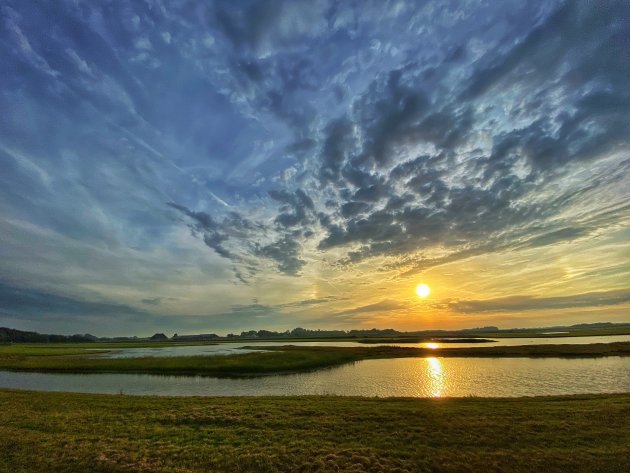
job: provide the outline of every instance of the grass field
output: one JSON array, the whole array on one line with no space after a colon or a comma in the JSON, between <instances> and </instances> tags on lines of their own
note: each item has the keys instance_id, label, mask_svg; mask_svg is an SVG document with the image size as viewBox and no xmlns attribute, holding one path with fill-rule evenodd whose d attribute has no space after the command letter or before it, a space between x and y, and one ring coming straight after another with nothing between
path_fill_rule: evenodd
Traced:
<instances>
[{"instance_id":1,"label":"grass field","mask_svg":"<svg viewBox=\"0 0 630 473\"><path fill-rule=\"evenodd\" d=\"M630 471L630 395L617 395L500 399L382 399L319 397L255 398L169 398L53 393L0 390L0 471L16 473L143 472L185 473L206 472L481 472L594 472L625 473Z\"/></svg>"},{"instance_id":2,"label":"grass field","mask_svg":"<svg viewBox=\"0 0 630 473\"><path fill-rule=\"evenodd\" d=\"M320 347L286 346L264 347L265 351L232 355L164 357L124 358L117 359L79 356L87 353L81 348L73 348L67 344L59 348L37 345L9 345L0 347L0 370L76 373L146 373L176 375L237 376L296 372L313 370L368 359L439 356L444 357L577 357L630 356L630 342L617 342L605 344L511 346L430 349L405 347Z\"/></svg>"}]
</instances>

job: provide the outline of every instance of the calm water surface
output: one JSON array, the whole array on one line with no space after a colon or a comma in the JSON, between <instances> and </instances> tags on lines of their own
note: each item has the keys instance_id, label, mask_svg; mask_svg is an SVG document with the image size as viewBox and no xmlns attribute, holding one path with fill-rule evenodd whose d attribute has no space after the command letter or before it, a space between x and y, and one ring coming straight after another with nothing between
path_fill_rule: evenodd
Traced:
<instances>
[{"instance_id":1,"label":"calm water surface","mask_svg":"<svg viewBox=\"0 0 630 473\"><path fill-rule=\"evenodd\" d=\"M630 357L609 357L592 359L466 358L449 358L430 357L362 361L334 368L308 373L240 379L117 374L95 374L91 375L0 372L0 387L39 390L102 393L121 393L139 395L207 396L309 395L388 396L432 397L461 396L504 397L591 393L630 392Z\"/></svg>"},{"instance_id":2,"label":"calm water surface","mask_svg":"<svg viewBox=\"0 0 630 473\"><path fill-rule=\"evenodd\" d=\"M294 341L259 342L253 341L230 343L218 343L214 345L184 346L153 347L131 348L113 350L107 353L98 355L99 357L116 358L125 358L150 356L161 357L207 355L225 355L254 351L243 348L249 346L281 346L285 345L308 346L362 347L383 346L419 347L423 348L501 346L552 344L573 344L606 343L618 341L630 341L630 335L615 336L568 337L548 338L495 338L493 342L485 343L442 343L430 342L398 344L394 343L376 344L365 344L356 342L340 341L308 341L304 342Z\"/></svg>"}]
</instances>

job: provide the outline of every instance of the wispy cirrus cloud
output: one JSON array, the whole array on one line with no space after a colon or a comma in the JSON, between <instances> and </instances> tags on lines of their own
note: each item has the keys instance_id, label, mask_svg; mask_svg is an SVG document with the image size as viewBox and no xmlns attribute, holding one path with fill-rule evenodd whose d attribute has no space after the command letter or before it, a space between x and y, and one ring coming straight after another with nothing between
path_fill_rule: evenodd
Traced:
<instances>
[{"instance_id":1,"label":"wispy cirrus cloud","mask_svg":"<svg viewBox=\"0 0 630 473\"><path fill-rule=\"evenodd\" d=\"M630 289L608 291L601 291L554 297L514 296L484 300L461 300L447 304L449 308L457 312L469 313L484 312L505 312L539 310L546 310L617 305L630 302Z\"/></svg>"}]
</instances>

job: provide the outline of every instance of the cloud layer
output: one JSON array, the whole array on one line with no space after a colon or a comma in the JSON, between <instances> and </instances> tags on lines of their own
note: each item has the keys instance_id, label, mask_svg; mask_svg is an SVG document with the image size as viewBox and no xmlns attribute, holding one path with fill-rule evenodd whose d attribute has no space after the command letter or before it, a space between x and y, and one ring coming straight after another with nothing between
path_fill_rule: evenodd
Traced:
<instances>
[{"instance_id":1,"label":"cloud layer","mask_svg":"<svg viewBox=\"0 0 630 473\"><path fill-rule=\"evenodd\" d=\"M344 1L276 1L196 4L155 0L146 2L120 1L115 6L66 1L43 6L8 0L0 8L1 91L0 96L0 278L17 291L49 295L57 313L69 298L110 307L134 317L167 317L173 329L189 317L212 330L255 298L263 301L241 328L289 328L312 321L387 324L387 319L367 318L400 310L417 314L415 303L377 293L384 278L394 287L422 274L435 274L436 280L467 271L466 263L504 254L496 273L517 259L533 272L570 247L590 255L607 246L611 259L593 257L597 267L570 264L577 286L548 279L532 286L517 268L502 277L521 284L510 293L497 275L480 276L484 290L479 300L460 294L444 294L443 312L518 312L563 299L562 308L587 306L571 295L625 290L623 278L630 268L630 257L621 246L629 228L630 44L630 6L625 1L455 2L363 2L360 9ZM5 291L2 298L14 321L40 312L31 299ZM583 281L593 272L605 273L590 292ZM114 316L94 306L104 321Z\"/></svg>"}]
</instances>

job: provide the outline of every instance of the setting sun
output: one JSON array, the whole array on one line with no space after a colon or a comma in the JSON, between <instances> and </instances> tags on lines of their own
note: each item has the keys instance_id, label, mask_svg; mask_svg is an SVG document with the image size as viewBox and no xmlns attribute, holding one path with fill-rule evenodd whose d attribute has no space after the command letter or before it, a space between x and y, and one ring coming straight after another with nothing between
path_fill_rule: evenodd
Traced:
<instances>
[{"instance_id":1,"label":"setting sun","mask_svg":"<svg viewBox=\"0 0 630 473\"><path fill-rule=\"evenodd\" d=\"M424 298L428 296L430 292L430 290L429 286L423 283L421 283L417 285L416 290L417 295L421 298Z\"/></svg>"}]
</instances>

